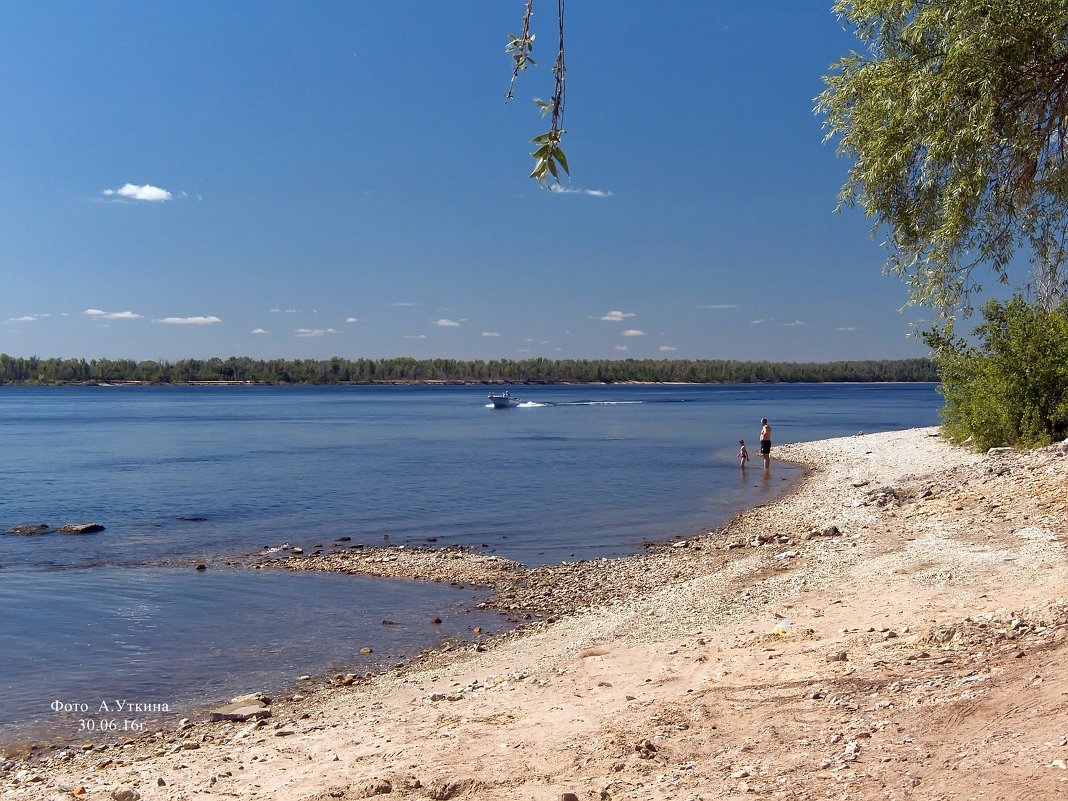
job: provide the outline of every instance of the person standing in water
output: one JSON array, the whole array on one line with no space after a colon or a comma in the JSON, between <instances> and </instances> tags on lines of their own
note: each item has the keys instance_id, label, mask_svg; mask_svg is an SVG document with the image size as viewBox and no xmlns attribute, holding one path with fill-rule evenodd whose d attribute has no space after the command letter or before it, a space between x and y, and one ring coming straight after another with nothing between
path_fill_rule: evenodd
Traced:
<instances>
[{"instance_id":1,"label":"person standing in water","mask_svg":"<svg viewBox=\"0 0 1068 801\"><path fill-rule=\"evenodd\" d=\"M764 468L768 469L770 465L771 437L771 428L766 418L762 418L761 421L762 426L760 434L760 451L764 464Z\"/></svg>"},{"instance_id":2,"label":"person standing in water","mask_svg":"<svg viewBox=\"0 0 1068 801\"><path fill-rule=\"evenodd\" d=\"M749 456L744 441L740 439L739 442L739 449L738 456L740 463L740 467L744 470L749 459Z\"/></svg>"}]
</instances>

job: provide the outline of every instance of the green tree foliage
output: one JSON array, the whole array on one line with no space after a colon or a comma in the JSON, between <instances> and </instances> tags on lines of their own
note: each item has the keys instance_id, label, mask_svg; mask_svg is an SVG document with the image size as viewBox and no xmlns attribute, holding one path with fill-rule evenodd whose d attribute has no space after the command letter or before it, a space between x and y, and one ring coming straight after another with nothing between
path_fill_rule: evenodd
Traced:
<instances>
[{"instance_id":1,"label":"green tree foliage","mask_svg":"<svg viewBox=\"0 0 1068 801\"><path fill-rule=\"evenodd\" d=\"M1068 341L1064 307L1068 227L1068 171L1065 143L1068 96L1068 0L837 0L834 9L867 47L836 62L816 103L841 154L854 160L839 198L842 205L860 205L886 236L888 272L904 278L910 290L909 303L930 306L939 312L926 338L939 355L946 432L981 449L997 445L1032 446L1065 437ZM953 339L955 319L969 316L985 275L1008 285L1012 268L1025 255L1031 259L1030 277L1017 279L1017 294L1011 302L989 301L984 308L985 323L976 328L977 346Z\"/></svg>"},{"instance_id":2,"label":"green tree foliage","mask_svg":"<svg viewBox=\"0 0 1068 801\"><path fill-rule=\"evenodd\" d=\"M335 356L328 360L254 360L244 357L181 360L173 363L145 361L20 358L0 353L0 385L37 385L127 383L148 384L237 383L292 385L447 383L452 384L544 384L648 382L693 383L853 382L911 381L928 383L937 380L935 362L928 359L849 361L821 363L787 363L716 360L553 360L538 358L519 360L464 361L451 359L417 359L402 357L378 360L359 359L352 361Z\"/></svg>"},{"instance_id":3,"label":"green tree foliage","mask_svg":"<svg viewBox=\"0 0 1068 801\"><path fill-rule=\"evenodd\" d=\"M985 322L974 331L981 343L977 346L932 336L928 339L939 354L946 403L942 411L945 433L955 442L967 441L979 451L995 446L1035 447L1068 437L1068 322L1068 307L1063 305L1051 310L1042 309L1017 296L1007 303L991 299L982 310Z\"/></svg>"},{"instance_id":4,"label":"green tree foliage","mask_svg":"<svg viewBox=\"0 0 1068 801\"><path fill-rule=\"evenodd\" d=\"M569 173L568 164L560 143L565 131L562 127L565 95L564 0L557 0L558 40L557 54L552 69L554 80L554 92L549 102L535 97L534 102L541 110L542 116L550 115L550 130L531 139L537 147L531 155L535 161L535 165L529 177L536 179L540 185L545 186L550 176L558 185L560 172ZM505 102L514 98L514 88L520 72L536 64L532 57L535 35L531 31L531 21L533 14L533 0L526 0L520 35L509 34L509 42L505 49L513 59L513 74Z\"/></svg>"},{"instance_id":5,"label":"green tree foliage","mask_svg":"<svg viewBox=\"0 0 1068 801\"><path fill-rule=\"evenodd\" d=\"M825 114L829 138L838 138L838 153L854 161L839 197L843 205L860 205L885 235L889 253L885 269L907 281L911 302L936 308L943 333L951 333L954 317L971 313L970 297L982 288L981 265L998 281L1008 284L1010 264L1018 250L1031 255L1035 277L1030 287L1040 306L1048 310L1058 303L1065 290L1068 172L1065 157L1065 111L1068 106L1068 0L838 0L833 8L864 44L866 53L853 52L834 64L816 109Z\"/></svg>"}]
</instances>

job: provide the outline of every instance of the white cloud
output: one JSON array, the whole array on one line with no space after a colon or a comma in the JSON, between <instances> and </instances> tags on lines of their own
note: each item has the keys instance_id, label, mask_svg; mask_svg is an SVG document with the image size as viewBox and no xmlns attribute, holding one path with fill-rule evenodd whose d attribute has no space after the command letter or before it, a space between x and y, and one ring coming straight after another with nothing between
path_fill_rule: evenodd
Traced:
<instances>
[{"instance_id":1,"label":"white cloud","mask_svg":"<svg viewBox=\"0 0 1068 801\"><path fill-rule=\"evenodd\" d=\"M787 327L801 327L807 325L807 322L796 320L792 322L783 323L780 325Z\"/></svg>"},{"instance_id":2,"label":"white cloud","mask_svg":"<svg viewBox=\"0 0 1068 801\"><path fill-rule=\"evenodd\" d=\"M144 316L128 310L119 312L108 312L97 309L86 309L84 314L100 319L110 320L127 319L138 319Z\"/></svg>"},{"instance_id":3,"label":"white cloud","mask_svg":"<svg viewBox=\"0 0 1068 801\"><path fill-rule=\"evenodd\" d=\"M636 329L628 329L623 332L623 336L633 337L634 336L644 336L646 332Z\"/></svg>"},{"instance_id":4,"label":"white cloud","mask_svg":"<svg viewBox=\"0 0 1068 801\"><path fill-rule=\"evenodd\" d=\"M251 334L260 335L270 333L262 328L257 328L250 331Z\"/></svg>"},{"instance_id":5,"label":"white cloud","mask_svg":"<svg viewBox=\"0 0 1068 801\"><path fill-rule=\"evenodd\" d=\"M394 302L385 304L386 306L399 307L414 307L420 305L419 303L415 302Z\"/></svg>"},{"instance_id":6,"label":"white cloud","mask_svg":"<svg viewBox=\"0 0 1068 801\"><path fill-rule=\"evenodd\" d=\"M616 345L614 349L617 351L627 351L629 348L625 345Z\"/></svg>"},{"instance_id":7,"label":"white cloud","mask_svg":"<svg viewBox=\"0 0 1068 801\"><path fill-rule=\"evenodd\" d=\"M354 323L358 322L358 318L350 316L346 318L345 322L348 323Z\"/></svg>"},{"instance_id":8,"label":"white cloud","mask_svg":"<svg viewBox=\"0 0 1068 801\"><path fill-rule=\"evenodd\" d=\"M751 326L752 325L758 325L763 323L766 321L765 320L761 318L759 319L755 319L750 321Z\"/></svg>"},{"instance_id":9,"label":"white cloud","mask_svg":"<svg viewBox=\"0 0 1068 801\"><path fill-rule=\"evenodd\" d=\"M116 196L128 199L152 202L162 202L172 199L172 193L164 189L147 184L143 185L136 185L128 183L117 189L107 189L102 192L106 196Z\"/></svg>"},{"instance_id":10,"label":"white cloud","mask_svg":"<svg viewBox=\"0 0 1068 801\"><path fill-rule=\"evenodd\" d=\"M626 312L626 313L618 310L614 310L599 318L599 319L603 321L620 322L628 318L632 318L638 316L634 313Z\"/></svg>"},{"instance_id":11,"label":"white cloud","mask_svg":"<svg viewBox=\"0 0 1068 801\"><path fill-rule=\"evenodd\" d=\"M434 324L440 327L459 327L461 324L458 322L446 318L442 318L434 322Z\"/></svg>"},{"instance_id":12,"label":"white cloud","mask_svg":"<svg viewBox=\"0 0 1068 801\"><path fill-rule=\"evenodd\" d=\"M592 189L584 189L567 187L557 184L551 184L549 187L550 191L557 194L579 194L601 198L610 197L614 194L609 190Z\"/></svg>"},{"instance_id":13,"label":"white cloud","mask_svg":"<svg viewBox=\"0 0 1068 801\"><path fill-rule=\"evenodd\" d=\"M335 334L340 332L332 328L322 329L314 329L300 328L295 330L295 336L303 338L324 336L328 334Z\"/></svg>"},{"instance_id":14,"label":"white cloud","mask_svg":"<svg viewBox=\"0 0 1068 801\"><path fill-rule=\"evenodd\" d=\"M419 340L426 339L426 334L419 334L417 335L404 335L402 339L411 340Z\"/></svg>"},{"instance_id":15,"label":"white cloud","mask_svg":"<svg viewBox=\"0 0 1068 801\"><path fill-rule=\"evenodd\" d=\"M661 352L673 352L678 350L676 346L663 345L657 349Z\"/></svg>"},{"instance_id":16,"label":"white cloud","mask_svg":"<svg viewBox=\"0 0 1068 801\"><path fill-rule=\"evenodd\" d=\"M481 334L482 337L499 337L501 336L499 332L483 331Z\"/></svg>"},{"instance_id":17,"label":"white cloud","mask_svg":"<svg viewBox=\"0 0 1068 801\"><path fill-rule=\"evenodd\" d=\"M192 316L190 317L172 317L158 318L153 321L166 324L187 325L209 325L223 322L218 316Z\"/></svg>"},{"instance_id":18,"label":"white cloud","mask_svg":"<svg viewBox=\"0 0 1068 801\"><path fill-rule=\"evenodd\" d=\"M33 322L38 320L38 315L24 315L24 316L13 318L9 318L7 322Z\"/></svg>"},{"instance_id":19,"label":"white cloud","mask_svg":"<svg viewBox=\"0 0 1068 801\"><path fill-rule=\"evenodd\" d=\"M710 304L699 306L698 308L710 310L719 310L736 309L740 307L736 304Z\"/></svg>"},{"instance_id":20,"label":"white cloud","mask_svg":"<svg viewBox=\"0 0 1068 801\"><path fill-rule=\"evenodd\" d=\"M836 332L855 332L859 330L857 327L849 327L843 326L835 329Z\"/></svg>"}]
</instances>

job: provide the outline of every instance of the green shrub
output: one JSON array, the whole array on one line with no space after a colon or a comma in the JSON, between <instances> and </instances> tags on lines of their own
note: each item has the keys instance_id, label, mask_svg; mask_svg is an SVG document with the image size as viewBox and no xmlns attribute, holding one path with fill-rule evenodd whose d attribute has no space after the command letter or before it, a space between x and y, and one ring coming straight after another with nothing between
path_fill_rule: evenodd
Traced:
<instances>
[{"instance_id":1,"label":"green shrub","mask_svg":"<svg viewBox=\"0 0 1068 801\"><path fill-rule=\"evenodd\" d=\"M977 345L929 338L937 353L945 403L942 412L943 432L955 443L967 442L979 451L998 446L1025 448L1042 446L1068 437L1068 312L1063 305L1050 310L1041 309L1017 296L1007 303L994 300L987 303L982 312L986 322L974 329Z\"/></svg>"}]
</instances>

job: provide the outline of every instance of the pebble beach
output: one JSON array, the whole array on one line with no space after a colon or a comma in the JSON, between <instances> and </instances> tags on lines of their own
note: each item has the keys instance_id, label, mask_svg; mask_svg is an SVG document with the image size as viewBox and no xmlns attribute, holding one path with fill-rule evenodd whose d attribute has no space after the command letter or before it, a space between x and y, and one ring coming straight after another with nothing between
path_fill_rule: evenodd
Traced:
<instances>
[{"instance_id":1,"label":"pebble beach","mask_svg":"<svg viewBox=\"0 0 1068 801\"><path fill-rule=\"evenodd\" d=\"M1068 677L1062 667L1068 644L1068 446L977 454L948 445L934 427L775 446L771 471L784 460L807 468L791 495L745 511L713 532L658 544L639 555L526 569L508 560L457 549L374 548L259 560L260 570L298 569L411 578L487 588L486 606L507 616L513 629L467 641L446 641L384 674L294 677L293 689L271 698L253 688L232 704L109 742L58 742L11 750L0 763L0 796L18 798L184 799L226 797L320 801L378 797L412 799L713 799L738 797L875 799L1058 798L1068 791Z\"/></svg>"}]
</instances>

